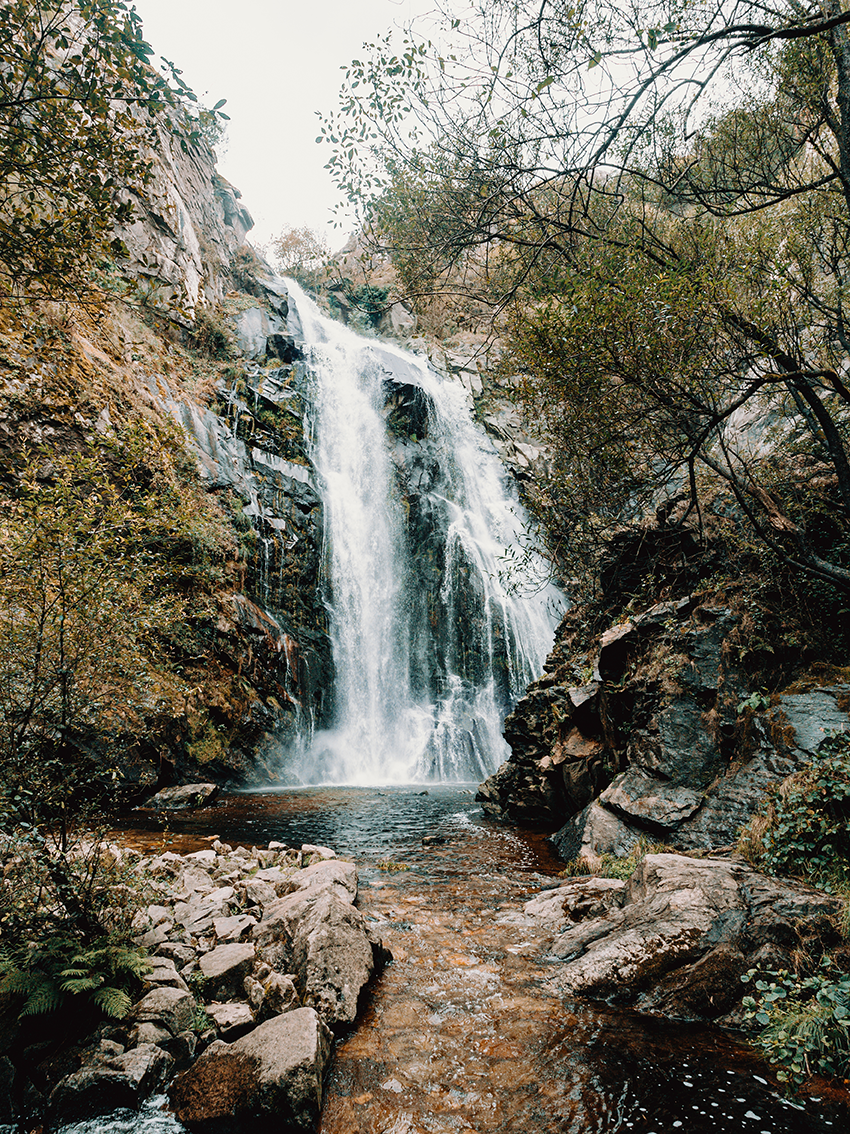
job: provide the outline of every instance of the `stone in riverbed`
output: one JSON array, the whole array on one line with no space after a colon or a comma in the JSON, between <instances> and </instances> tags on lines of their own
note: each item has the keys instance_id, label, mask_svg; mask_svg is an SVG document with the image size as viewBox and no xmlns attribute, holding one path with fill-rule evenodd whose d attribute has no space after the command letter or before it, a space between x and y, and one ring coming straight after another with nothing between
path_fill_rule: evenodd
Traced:
<instances>
[{"instance_id":1,"label":"stone in riverbed","mask_svg":"<svg viewBox=\"0 0 850 1134\"><path fill-rule=\"evenodd\" d=\"M205 806L213 800L218 793L218 786L211 783L195 783L197 784L180 785L164 788L149 800L147 806L159 810L170 810L193 809Z\"/></svg>"},{"instance_id":2,"label":"stone in riverbed","mask_svg":"<svg viewBox=\"0 0 850 1134\"><path fill-rule=\"evenodd\" d=\"M294 873L289 880L292 890L305 890L317 887L324 888L333 888L342 899L353 902L357 896L357 873L355 865L350 862L333 858L317 862Z\"/></svg>"},{"instance_id":3,"label":"stone in riverbed","mask_svg":"<svg viewBox=\"0 0 850 1134\"><path fill-rule=\"evenodd\" d=\"M195 1064L172 1084L169 1097L177 1117L193 1134L242 1134L246 1129L255 1134L276 1134L314 1131L322 1104L322 1083L331 1051L331 1032L312 1008L303 1008L277 1017L261 1025L233 1044L215 1043L209 1047Z\"/></svg>"},{"instance_id":4,"label":"stone in riverbed","mask_svg":"<svg viewBox=\"0 0 850 1134\"><path fill-rule=\"evenodd\" d=\"M222 1039L228 1042L235 1040L244 1035L255 1027L254 1017L248 1005L241 1002L232 1003L213 1003L205 1006L205 1011L214 1020L218 1034Z\"/></svg>"},{"instance_id":5,"label":"stone in riverbed","mask_svg":"<svg viewBox=\"0 0 850 1134\"><path fill-rule=\"evenodd\" d=\"M197 1006L195 999L190 993L178 989L162 986L154 989L148 993L135 1005L130 1014L130 1021L139 1024L149 1022L161 1025L173 1035L185 1030L191 1029L195 1021Z\"/></svg>"},{"instance_id":6,"label":"stone in riverbed","mask_svg":"<svg viewBox=\"0 0 850 1134\"><path fill-rule=\"evenodd\" d=\"M61 1080L50 1094L48 1113L51 1126L59 1126L108 1113L119 1108L137 1109L143 1099L162 1086L172 1071L174 1060L167 1052L152 1044L143 1044L129 1051L86 1064L77 1071Z\"/></svg>"},{"instance_id":7,"label":"stone in riverbed","mask_svg":"<svg viewBox=\"0 0 850 1134\"><path fill-rule=\"evenodd\" d=\"M302 1002L316 1008L328 1023L349 1023L355 1019L360 993L383 958L382 946L371 939L363 915L337 893L335 885L327 888L312 888L290 894L269 906L263 919L252 931L258 957L276 970L294 973Z\"/></svg>"},{"instance_id":8,"label":"stone in riverbed","mask_svg":"<svg viewBox=\"0 0 850 1134\"><path fill-rule=\"evenodd\" d=\"M241 995L244 981L250 970L255 956L255 946L251 943L235 943L218 946L201 957L199 963L205 982L205 991L214 999L226 999Z\"/></svg>"},{"instance_id":9,"label":"stone in riverbed","mask_svg":"<svg viewBox=\"0 0 850 1134\"><path fill-rule=\"evenodd\" d=\"M800 919L832 916L839 906L838 900L803 884L764 876L740 861L695 859L675 854L647 855L628 882L623 907L567 928L553 943L552 954L565 962L554 978L567 994L611 999L643 1010L686 1019L721 1019L735 1025L734 1011L744 991L739 978L744 971L759 964L766 948L770 948L773 966L791 964L791 950L799 944Z\"/></svg>"}]
</instances>

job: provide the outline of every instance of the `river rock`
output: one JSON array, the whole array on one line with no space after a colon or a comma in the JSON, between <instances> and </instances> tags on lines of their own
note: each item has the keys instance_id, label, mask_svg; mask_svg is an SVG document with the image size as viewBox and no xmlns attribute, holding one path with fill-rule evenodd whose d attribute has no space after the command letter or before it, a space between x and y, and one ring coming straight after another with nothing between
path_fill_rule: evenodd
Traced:
<instances>
[{"instance_id":1,"label":"river rock","mask_svg":"<svg viewBox=\"0 0 850 1134\"><path fill-rule=\"evenodd\" d=\"M150 991L135 1005L130 1014L130 1021L139 1024L149 1022L160 1025L165 1028L173 1035L193 1027L197 1010L197 1004L192 994L176 988L158 987Z\"/></svg>"},{"instance_id":2,"label":"river rock","mask_svg":"<svg viewBox=\"0 0 850 1134\"><path fill-rule=\"evenodd\" d=\"M169 1076L174 1065L173 1057L154 1044L142 1044L132 1050L88 1063L59 1082L50 1094L48 1112L50 1125L55 1127L105 1114L119 1108L137 1109L143 1099L161 1087Z\"/></svg>"},{"instance_id":3,"label":"river rock","mask_svg":"<svg viewBox=\"0 0 850 1134\"><path fill-rule=\"evenodd\" d=\"M354 902L357 896L357 873L354 863L334 858L318 862L294 873L289 880L293 890L304 890L314 888L332 888L343 900Z\"/></svg>"},{"instance_id":4,"label":"river rock","mask_svg":"<svg viewBox=\"0 0 850 1134\"><path fill-rule=\"evenodd\" d=\"M215 1023L218 1034L222 1039L228 1042L239 1038L255 1027L254 1017L248 1005L240 1002L233 1003L213 1003L206 1006L205 1010Z\"/></svg>"},{"instance_id":5,"label":"river rock","mask_svg":"<svg viewBox=\"0 0 850 1134\"><path fill-rule=\"evenodd\" d=\"M184 810L202 808L212 801L219 792L218 785L210 783L197 783L169 787L162 789L148 801L148 806L158 810Z\"/></svg>"},{"instance_id":6,"label":"river rock","mask_svg":"<svg viewBox=\"0 0 850 1134\"><path fill-rule=\"evenodd\" d=\"M556 938L550 954L563 962L554 979L565 994L601 998L684 1019L721 1019L731 1024L744 990L739 977L750 967L758 967L768 953L772 965L782 962L791 968L791 952L800 942L800 920L834 915L840 906L837 899L799 883L766 877L739 861L728 859L706 860L671 854L646 855L624 890L622 908L613 905L605 912L569 926ZM581 914L581 908L573 906L573 915Z\"/></svg>"},{"instance_id":7,"label":"river rock","mask_svg":"<svg viewBox=\"0 0 850 1134\"><path fill-rule=\"evenodd\" d=\"M338 1024L352 1022L356 1016L360 993L376 968L376 948L371 939L362 914L336 892L335 885L324 888L315 887L296 892L270 905L262 922L252 930L258 957L277 970L294 973L302 1002L316 1008L327 1022Z\"/></svg>"},{"instance_id":8,"label":"river rock","mask_svg":"<svg viewBox=\"0 0 850 1134\"><path fill-rule=\"evenodd\" d=\"M314 1131L322 1105L323 1079L331 1052L331 1033L316 1012L309 1008L301 1008L268 1021L232 1044L216 1043L207 1049L192 1067L176 1079L170 1091L170 1100L178 1119L194 1134L242 1134L246 1129L255 1134L279 1134L283 1131Z\"/></svg>"},{"instance_id":9,"label":"river rock","mask_svg":"<svg viewBox=\"0 0 850 1134\"><path fill-rule=\"evenodd\" d=\"M626 884L623 880L595 877L574 877L556 889L545 892L523 905L524 916L542 927L560 931L567 925L587 918L604 916L609 910L620 907L625 899Z\"/></svg>"},{"instance_id":10,"label":"river rock","mask_svg":"<svg viewBox=\"0 0 850 1134\"><path fill-rule=\"evenodd\" d=\"M255 956L255 947L253 943L234 943L221 945L202 956L199 962L204 981L205 992L213 999L227 999L241 995L244 981L250 970Z\"/></svg>"},{"instance_id":11,"label":"river rock","mask_svg":"<svg viewBox=\"0 0 850 1134\"><path fill-rule=\"evenodd\" d=\"M188 987L182 977L177 971L174 962L171 958L160 956L153 956L150 960L151 971L143 976L143 983L147 986L167 986L188 992Z\"/></svg>"}]
</instances>

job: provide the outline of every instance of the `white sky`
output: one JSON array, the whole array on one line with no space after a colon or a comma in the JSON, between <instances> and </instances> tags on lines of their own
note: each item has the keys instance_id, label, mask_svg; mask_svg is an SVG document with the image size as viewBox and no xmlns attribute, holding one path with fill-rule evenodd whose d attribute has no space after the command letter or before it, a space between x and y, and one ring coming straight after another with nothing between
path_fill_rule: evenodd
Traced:
<instances>
[{"instance_id":1,"label":"white sky","mask_svg":"<svg viewBox=\"0 0 850 1134\"><path fill-rule=\"evenodd\" d=\"M324 165L330 157L330 147L314 143L320 129L315 111L334 111L344 66L359 55L361 45L432 6L429 0L241 0L134 0L146 37L156 51L182 68L184 78L207 107L226 97L224 111L230 115L225 146L218 163L219 172L242 191L244 203L256 221L249 240L262 245L288 225L306 225L324 233L334 249L345 243L345 232L330 228L330 211L339 199Z\"/></svg>"}]
</instances>

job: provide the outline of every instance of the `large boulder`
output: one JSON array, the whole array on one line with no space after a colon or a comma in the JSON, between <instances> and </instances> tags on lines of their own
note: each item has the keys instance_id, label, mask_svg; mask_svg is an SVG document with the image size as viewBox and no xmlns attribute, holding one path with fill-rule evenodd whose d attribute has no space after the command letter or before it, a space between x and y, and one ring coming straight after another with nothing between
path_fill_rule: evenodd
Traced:
<instances>
[{"instance_id":1,"label":"large boulder","mask_svg":"<svg viewBox=\"0 0 850 1134\"><path fill-rule=\"evenodd\" d=\"M315 887L293 893L269 906L263 919L252 931L258 957L276 970L294 973L301 1002L315 1008L329 1024L350 1023L356 1018L359 996L381 959L380 946L372 941L362 914L347 901L340 898L335 885L324 888Z\"/></svg>"},{"instance_id":2,"label":"large boulder","mask_svg":"<svg viewBox=\"0 0 850 1134\"><path fill-rule=\"evenodd\" d=\"M255 957L255 946L251 943L235 943L220 945L200 958L200 969L204 979L204 992L214 999L230 999L241 994L244 982L250 971Z\"/></svg>"},{"instance_id":3,"label":"large boulder","mask_svg":"<svg viewBox=\"0 0 850 1134\"><path fill-rule=\"evenodd\" d=\"M149 800L147 806L157 810L186 810L204 807L214 799L219 790L218 785L211 783L195 783L174 786L162 789Z\"/></svg>"},{"instance_id":4,"label":"large boulder","mask_svg":"<svg viewBox=\"0 0 850 1134\"><path fill-rule=\"evenodd\" d=\"M764 876L740 861L729 859L699 859L673 854L646 855L625 889L605 910L604 903L561 900L560 908L569 920L551 948L552 957L561 961L554 980L565 993L600 998L681 1019L719 1019L732 1024L744 990L740 978L750 967L792 967L792 951L800 945L806 924L813 920L821 924L838 912L840 901L803 884ZM545 911L539 901L528 912L533 919ZM572 884L579 889L587 884L576 878Z\"/></svg>"},{"instance_id":5,"label":"large boulder","mask_svg":"<svg viewBox=\"0 0 850 1134\"><path fill-rule=\"evenodd\" d=\"M331 1032L312 1008L302 1008L274 1018L232 1044L216 1043L210 1046L190 1069L177 1078L170 1090L170 1100L178 1119L193 1134L241 1134L248 1129L254 1134L282 1134L286 1132L314 1131L321 1109L324 1076L331 1052Z\"/></svg>"}]
</instances>

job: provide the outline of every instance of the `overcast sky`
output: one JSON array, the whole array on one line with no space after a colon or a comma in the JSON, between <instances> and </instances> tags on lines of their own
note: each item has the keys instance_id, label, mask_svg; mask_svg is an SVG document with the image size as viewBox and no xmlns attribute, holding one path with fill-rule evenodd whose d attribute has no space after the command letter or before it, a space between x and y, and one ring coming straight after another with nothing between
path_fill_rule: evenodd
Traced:
<instances>
[{"instance_id":1,"label":"overcast sky","mask_svg":"<svg viewBox=\"0 0 850 1134\"><path fill-rule=\"evenodd\" d=\"M343 67L358 56L361 45L431 6L428 0L222 0L134 0L148 40L157 52L183 69L183 78L208 107L226 97L225 111L231 115L224 153L219 155L219 171L243 193L243 201L256 221L250 239L262 245L286 225L306 225L325 233L334 249L344 244L345 234L329 228L330 210L339 199L324 165L330 156L330 147L317 145L318 123L315 112L334 110Z\"/></svg>"}]
</instances>

